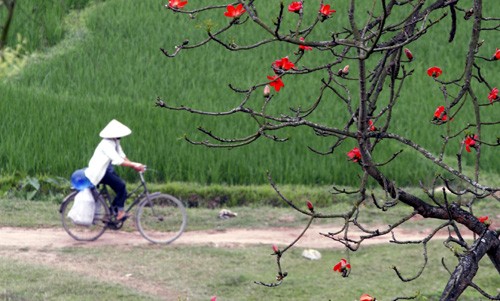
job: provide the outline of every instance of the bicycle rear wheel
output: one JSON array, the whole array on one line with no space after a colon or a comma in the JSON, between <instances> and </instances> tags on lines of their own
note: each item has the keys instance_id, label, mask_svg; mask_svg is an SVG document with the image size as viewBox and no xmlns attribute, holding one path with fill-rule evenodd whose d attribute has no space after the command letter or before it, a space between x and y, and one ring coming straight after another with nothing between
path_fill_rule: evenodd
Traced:
<instances>
[{"instance_id":1,"label":"bicycle rear wheel","mask_svg":"<svg viewBox=\"0 0 500 301\"><path fill-rule=\"evenodd\" d=\"M73 238L78 241L93 241L100 237L104 232L106 230L110 215L109 209L104 200L100 196L96 199L94 219L92 225L86 226L76 224L68 217L68 213L74 205L75 197L78 192L77 190L67 196L63 201L60 209L62 225L66 232Z\"/></svg>"},{"instance_id":2,"label":"bicycle rear wheel","mask_svg":"<svg viewBox=\"0 0 500 301\"><path fill-rule=\"evenodd\" d=\"M150 195L143 199L139 204L136 217L138 230L144 238L154 243L163 244L169 244L178 238L183 232L186 226L187 220L186 210L181 201L171 195L165 194L160 194L156 195Z\"/></svg>"}]
</instances>

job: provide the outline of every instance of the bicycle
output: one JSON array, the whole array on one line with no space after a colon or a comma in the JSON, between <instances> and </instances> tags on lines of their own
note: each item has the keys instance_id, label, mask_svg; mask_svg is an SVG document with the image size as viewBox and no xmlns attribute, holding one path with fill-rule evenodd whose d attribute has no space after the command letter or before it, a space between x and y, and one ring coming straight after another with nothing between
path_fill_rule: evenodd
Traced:
<instances>
[{"instance_id":1,"label":"bicycle","mask_svg":"<svg viewBox=\"0 0 500 301\"><path fill-rule=\"evenodd\" d=\"M182 202L173 196L159 192L149 193L144 176L144 172L139 172L141 183L131 192L127 196L128 199L137 194L133 201L126 209L127 213L131 211L133 207L138 206L135 216L136 220L136 226L141 235L147 240L153 243L164 244L168 244L180 237L185 229L187 222L187 216L185 207ZM77 241L96 241L107 229L116 230L120 230L127 219L116 220L116 214L112 205L112 199L110 194L106 185L101 184L96 188L92 189L95 202L95 212L93 221L91 225L85 226L76 224L68 217L68 213L72 207L78 191L71 192L63 201L59 210L63 227L68 234Z\"/></svg>"}]
</instances>

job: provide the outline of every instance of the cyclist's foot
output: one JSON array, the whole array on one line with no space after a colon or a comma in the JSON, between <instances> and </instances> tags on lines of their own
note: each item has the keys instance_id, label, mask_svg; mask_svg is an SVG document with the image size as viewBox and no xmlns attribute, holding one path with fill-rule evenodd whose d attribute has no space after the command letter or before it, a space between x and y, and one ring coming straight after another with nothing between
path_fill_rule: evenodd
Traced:
<instances>
[{"instance_id":1,"label":"cyclist's foot","mask_svg":"<svg viewBox=\"0 0 500 301\"><path fill-rule=\"evenodd\" d=\"M118 211L116 218L117 221L122 221L123 219L123 221L127 219L129 216L130 218L130 214L129 214L123 210L119 210L121 211Z\"/></svg>"}]
</instances>

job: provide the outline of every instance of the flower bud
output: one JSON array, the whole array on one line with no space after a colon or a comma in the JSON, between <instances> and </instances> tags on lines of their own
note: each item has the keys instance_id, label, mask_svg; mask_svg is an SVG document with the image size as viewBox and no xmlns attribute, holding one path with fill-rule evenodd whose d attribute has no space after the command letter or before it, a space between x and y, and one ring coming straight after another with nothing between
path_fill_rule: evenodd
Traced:
<instances>
[{"instance_id":1,"label":"flower bud","mask_svg":"<svg viewBox=\"0 0 500 301\"><path fill-rule=\"evenodd\" d=\"M369 130L372 131L377 131L377 129L374 125L373 121L371 120L368 121Z\"/></svg>"},{"instance_id":2,"label":"flower bud","mask_svg":"<svg viewBox=\"0 0 500 301\"><path fill-rule=\"evenodd\" d=\"M272 248L274 252L274 253L278 254L279 252L279 248L275 245L273 245Z\"/></svg>"},{"instance_id":3,"label":"flower bud","mask_svg":"<svg viewBox=\"0 0 500 301\"><path fill-rule=\"evenodd\" d=\"M342 69L342 73L345 75L348 75L349 73L349 65L347 65Z\"/></svg>"},{"instance_id":4,"label":"flower bud","mask_svg":"<svg viewBox=\"0 0 500 301\"><path fill-rule=\"evenodd\" d=\"M340 69L339 68L338 75L342 77L343 77L349 74L349 65L346 65L344 68Z\"/></svg>"},{"instance_id":5,"label":"flower bud","mask_svg":"<svg viewBox=\"0 0 500 301\"><path fill-rule=\"evenodd\" d=\"M413 59L413 55L411 51L407 48L406 49L405 47L404 52L409 61L412 61Z\"/></svg>"},{"instance_id":6,"label":"flower bud","mask_svg":"<svg viewBox=\"0 0 500 301\"><path fill-rule=\"evenodd\" d=\"M270 93L270 86L268 85L266 85L263 90L263 94L265 98L266 96L266 98L269 97Z\"/></svg>"},{"instance_id":7,"label":"flower bud","mask_svg":"<svg viewBox=\"0 0 500 301\"><path fill-rule=\"evenodd\" d=\"M377 300L373 297L367 294L363 294L362 296L361 294L360 301L375 301Z\"/></svg>"},{"instance_id":8,"label":"flower bud","mask_svg":"<svg viewBox=\"0 0 500 301\"><path fill-rule=\"evenodd\" d=\"M311 201L308 200L306 204L307 204L308 209L312 212L314 211L314 207Z\"/></svg>"},{"instance_id":9,"label":"flower bud","mask_svg":"<svg viewBox=\"0 0 500 301\"><path fill-rule=\"evenodd\" d=\"M464 18L465 20L469 20L472 16L474 13L474 12L473 8L471 8L465 13Z\"/></svg>"}]
</instances>

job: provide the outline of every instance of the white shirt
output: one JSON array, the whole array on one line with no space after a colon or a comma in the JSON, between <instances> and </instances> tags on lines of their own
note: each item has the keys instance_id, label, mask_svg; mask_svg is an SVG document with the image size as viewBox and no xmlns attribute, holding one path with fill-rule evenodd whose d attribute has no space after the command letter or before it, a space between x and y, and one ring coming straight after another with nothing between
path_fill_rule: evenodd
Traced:
<instances>
[{"instance_id":1,"label":"white shirt","mask_svg":"<svg viewBox=\"0 0 500 301\"><path fill-rule=\"evenodd\" d=\"M122 149L120 145L120 140L116 139L103 139L97 146L93 155L89 162L88 168L85 170L85 174L88 179L95 185L99 184L105 174L106 170L110 163L114 165L120 165L125 161L126 156Z\"/></svg>"}]
</instances>

